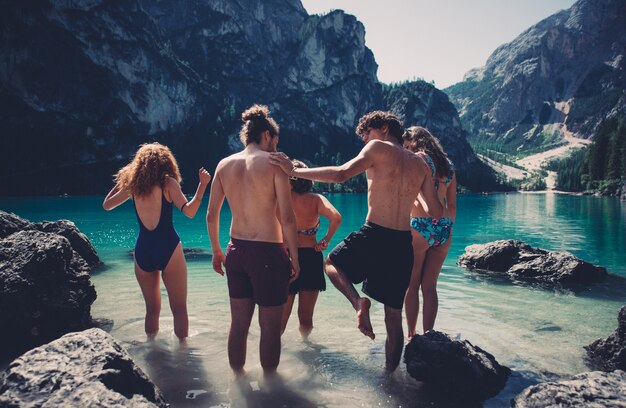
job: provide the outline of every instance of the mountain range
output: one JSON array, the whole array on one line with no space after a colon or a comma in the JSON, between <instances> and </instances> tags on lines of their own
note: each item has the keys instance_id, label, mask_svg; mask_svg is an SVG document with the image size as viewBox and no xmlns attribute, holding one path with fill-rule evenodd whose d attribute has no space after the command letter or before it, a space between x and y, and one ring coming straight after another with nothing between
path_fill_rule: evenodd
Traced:
<instances>
[{"instance_id":1,"label":"mountain range","mask_svg":"<svg viewBox=\"0 0 626 408\"><path fill-rule=\"evenodd\" d=\"M564 144L564 137L591 138L604 120L626 114L626 0L579 0L570 8L551 15L525 31L512 41L497 48L488 59L485 66L472 70L466 74L464 80L444 90L459 111L462 124L473 144L510 154L528 154Z\"/></svg>"},{"instance_id":2,"label":"mountain range","mask_svg":"<svg viewBox=\"0 0 626 408\"><path fill-rule=\"evenodd\" d=\"M110 188L112 174L130 159L139 144L155 140L171 146L189 183L185 190L195 187L195 175L200 165L212 170L221 158L243 148L238 138L241 112L255 102L268 105L281 127L280 149L297 158L323 165L352 157L362 147L353 130L360 116L374 109L392 109L403 114L406 125L426 125L439 137L457 168L459 183L474 191L498 188L494 173L479 160L468 143L456 110L443 92L419 80L396 86L384 86L377 79L377 64L371 51L365 45L365 27L355 17L338 10L322 15L309 15L298 0L153 0L149 1L59 0L35 0L24 2L0 0L1 35L0 60L0 177L3 195L102 194Z\"/></svg>"}]
</instances>

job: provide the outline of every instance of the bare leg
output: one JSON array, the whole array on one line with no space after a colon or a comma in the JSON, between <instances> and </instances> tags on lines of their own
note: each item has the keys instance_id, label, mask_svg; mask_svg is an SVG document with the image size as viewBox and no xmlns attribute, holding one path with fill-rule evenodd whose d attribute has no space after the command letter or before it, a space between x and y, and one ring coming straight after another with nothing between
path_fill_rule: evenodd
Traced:
<instances>
[{"instance_id":1,"label":"bare leg","mask_svg":"<svg viewBox=\"0 0 626 408\"><path fill-rule=\"evenodd\" d=\"M146 307L145 324L145 331L148 336L152 336L156 335L159 329L159 318L161 306L160 279L158 271L143 271L135 261L135 274L144 298Z\"/></svg>"},{"instance_id":2,"label":"bare leg","mask_svg":"<svg viewBox=\"0 0 626 408\"><path fill-rule=\"evenodd\" d=\"M301 291L299 295L298 314L300 326L299 325L300 332L303 338L307 338L311 332L313 328L313 315L316 302L319 295L319 291Z\"/></svg>"},{"instance_id":3,"label":"bare leg","mask_svg":"<svg viewBox=\"0 0 626 408\"><path fill-rule=\"evenodd\" d=\"M284 305L279 306L259 306L259 323L261 332L260 343L260 356L261 364L266 375L275 372L280 360L281 348L281 321L283 313Z\"/></svg>"},{"instance_id":4,"label":"bare leg","mask_svg":"<svg viewBox=\"0 0 626 408\"><path fill-rule=\"evenodd\" d=\"M350 302L357 313L357 321L359 330L365 335L374 340L375 336L370 321L369 311L371 304L370 300L364 297L360 297L349 279L342 270L332 264L332 262L327 256L325 263L325 269L326 273L333 284Z\"/></svg>"},{"instance_id":5,"label":"bare leg","mask_svg":"<svg viewBox=\"0 0 626 408\"><path fill-rule=\"evenodd\" d=\"M186 299L187 301L187 269L182 247L182 243L179 243L172 255L162 275L164 284L166 288L168 295L170 307L173 315L174 323L174 331L177 337L184 340L188 335L188 325L189 327Z\"/></svg>"},{"instance_id":6,"label":"bare leg","mask_svg":"<svg viewBox=\"0 0 626 408\"><path fill-rule=\"evenodd\" d=\"M391 373L399 366L404 343L402 323L402 309L395 309L385 305L385 322L387 333L387 337L385 346L386 354L386 372Z\"/></svg>"},{"instance_id":7,"label":"bare leg","mask_svg":"<svg viewBox=\"0 0 626 408\"><path fill-rule=\"evenodd\" d=\"M287 301L284 306L283 310L281 326L281 335L285 331L287 324L291 314L293 305L295 298L295 294L289 294ZM301 302L301 300L298 301Z\"/></svg>"},{"instance_id":8,"label":"bare leg","mask_svg":"<svg viewBox=\"0 0 626 408\"><path fill-rule=\"evenodd\" d=\"M244 374L243 368L246 360L247 342L248 333L255 307L253 300L249 298L240 299L230 298L231 316L231 325L228 338L228 354L230 366L236 374Z\"/></svg>"},{"instance_id":9,"label":"bare leg","mask_svg":"<svg viewBox=\"0 0 626 408\"><path fill-rule=\"evenodd\" d=\"M405 312L408 332L407 336L409 339L416 335L416 329L419 312L419 289L422 278L422 270L424 261L428 248L428 244L422 235L412 229L412 241L414 257L414 261L410 283L405 298Z\"/></svg>"},{"instance_id":10,"label":"bare leg","mask_svg":"<svg viewBox=\"0 0 626 408\"><path fill-rule=\"evenodd\" d=\"M442 266L451 245L451 238L444 245L437 247L433 247L427 251L424 263L421 286L423 301L423 328L425 332L433 329L438 310L437 280Z\"/></svg>"}]
</instances>

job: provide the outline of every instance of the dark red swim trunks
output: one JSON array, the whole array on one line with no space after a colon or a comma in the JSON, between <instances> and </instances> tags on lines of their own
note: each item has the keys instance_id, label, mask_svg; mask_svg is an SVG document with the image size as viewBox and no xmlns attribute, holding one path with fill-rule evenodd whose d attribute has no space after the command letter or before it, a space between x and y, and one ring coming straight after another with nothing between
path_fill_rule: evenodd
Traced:
<instances>
[{"instance_id":1,"label":"dark red swim trunks","mask_svg":"<svg viewBox=\"0 0 626 408\"><path fill-rule=\"evenodd\" d=\"M243 240L232 238L227 248L225 263L230 298L252 298L254 302L260 306L280 306L286 302L288 294L289 279L291 272L291 264L286 250L282 244L276 243Z\"/></svg>"}]
</instances>

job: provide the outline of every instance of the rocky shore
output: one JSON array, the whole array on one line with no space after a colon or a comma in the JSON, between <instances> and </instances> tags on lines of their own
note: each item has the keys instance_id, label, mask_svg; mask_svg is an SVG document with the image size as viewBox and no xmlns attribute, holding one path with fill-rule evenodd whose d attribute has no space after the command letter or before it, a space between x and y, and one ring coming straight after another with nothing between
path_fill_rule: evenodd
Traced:
<instances>
[{"instance_id":1,"label":"rocky shore","mask_svg":"<svg viewBox=\"0 0 626 408\"><path fill-rule=\"evenodd\" d=\"M36 406L109 407L168 407L160 391L137 365L119 343L104 331L95 328L80 332L67 334L56 340L29 351L12 362L0 378L0 406L7 407Z\"/></svg>"},{"instance_id":2,"label":"rocky shore","mask_svg":"<svg viewBox=\"0 0 626 408\"><path fill-rule=\"evenodd\" d=\"M466 340L461 341L455 340L446 334L438 331L430 331L423 335L416 335L406 347L404 358L408 372L414 378L444 392L452 392L461 397L476 401L481 401L497 395L504 387L511 372L510 368L500 365L492 355Z\"/></svg>"},{"instance_id":3,"label":"rocky shore","mask_svg":"<svg viewBox=\"0 0 626 408\"><path fill-rule=\"evenodd\" d=\"M618 326L615 332L607 338L597 340L585 347L587 354L587 363L591 368L604 371L621 370L626 371L626 306L622 306L618 314Z\"/></svg>"},{"instance_id":4,"label":"rocky shore","mask_svg":"<svg viewBox=\"0 0 626 408\"><path fill-rule=\"evenodd\" d=\"M72 222L65 220L54 222L32 223L13 214L0 211L0 327L9 328L3 336L4 346L0 351L0 355L7 356L14 355L54 339L66 333L92 327L91 306L96 298L96 291L90 279L90 273L93 267L101 263L93 247L86 236L80 232Z\"/></svg>"},{"instance_id":5,"label":"rocky shore","mask_svg":"<svg viewBox=\"0 0 626 408\"><path fill-rule=\"evenodd\" d=\"M466 247L464 252L458 260L459 265L473 271L488 275L505 276L512 280L550 284L559 284L564 286L587 285L603 281L608 276L605 268L595 266L566 252L555 252L533 247L519 240L499 240L483 244L476 244Z\"/></svg>"}]
</instances>

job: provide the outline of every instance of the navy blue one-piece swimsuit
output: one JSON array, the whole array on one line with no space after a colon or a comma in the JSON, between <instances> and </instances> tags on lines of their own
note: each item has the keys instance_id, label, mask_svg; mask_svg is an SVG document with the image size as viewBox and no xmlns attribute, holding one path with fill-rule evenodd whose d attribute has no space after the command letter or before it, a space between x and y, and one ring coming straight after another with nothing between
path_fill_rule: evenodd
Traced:
<instances>
[{"instance_id":1,"label":"navy blue one-piece swimsuit","mask_svg":"<svg viewBox=\"0 0 626 408\"><path fill-rule=\"evenodd\" d=\"M165 199L164 195L162 195L162 204L160 217L158 225L154 230L149 230L143 224L140 218L135 204L135 211L140 227L140 231L136 243L134 253L135 259L139 267L143 270L149 272L160 270L164 270L178 244L180 239L173 226L172 216L173 210L173 205Z\"/></svg>"}]
</instances>

